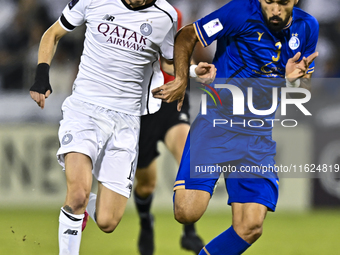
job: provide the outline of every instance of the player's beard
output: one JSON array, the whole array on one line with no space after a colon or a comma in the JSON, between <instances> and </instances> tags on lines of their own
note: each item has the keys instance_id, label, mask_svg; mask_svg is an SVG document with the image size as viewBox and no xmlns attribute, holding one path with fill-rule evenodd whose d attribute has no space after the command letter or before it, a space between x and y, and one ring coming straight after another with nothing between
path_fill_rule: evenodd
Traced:
<instances>
[{"instance_id":1,"label":"player's beard","mask_svg":"<svg viewBox=\"0 0 340 255\"><path fill-rule=\"evenodd\" d=\"M288 23L291 16L292 16L292 12L288 12L290 13L287 13L287 17L283 20L281 17L277 16L273 16L269 18L265 15L264 14L267 25L268 26L270 30L277 32L281 31ZM274 23L273 21L278 21Z\"/></svg>"}]
</instances>

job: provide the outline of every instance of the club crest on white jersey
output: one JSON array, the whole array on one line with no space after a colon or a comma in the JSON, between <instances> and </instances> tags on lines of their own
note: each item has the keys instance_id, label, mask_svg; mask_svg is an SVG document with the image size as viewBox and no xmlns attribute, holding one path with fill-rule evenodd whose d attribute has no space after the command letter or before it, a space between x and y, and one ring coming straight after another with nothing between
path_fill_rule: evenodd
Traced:
<instances>
[{"instance_id":1,"label":"club crest on white jersey","mask_svg":"<svg viewBox=\"0 0 340 255\"><path fill-rule=\"evenodd\" d=\"M152 27L151 25L147 23L143 23L140 28L140 31L143 35L148 36L152 33Z\"/></svg>"}]
</instances>

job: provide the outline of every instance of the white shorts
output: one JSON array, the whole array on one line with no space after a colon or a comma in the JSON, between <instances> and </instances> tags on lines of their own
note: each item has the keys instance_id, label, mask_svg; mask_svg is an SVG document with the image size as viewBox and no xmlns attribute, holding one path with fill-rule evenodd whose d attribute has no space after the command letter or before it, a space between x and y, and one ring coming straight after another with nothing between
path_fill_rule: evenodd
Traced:
<instances>
[{"instance_id":1,"label":"white shorts","mask_svg":"<svg viewBox=\"0 0 340 255\"><path fill-rule=\"evenodd\" d=\"M62 106L63 116L63 120L61 120L58 134L60 143L60 147L57 154L59 164L65 169L64 156L70 152L78 152L86 155L91 158L93 167L92 172L95 178L107 188L128 198L130 197L137 164L138 152L138 143L140 128L140 117L121 113L75 99L71 96L66 99Z\"/></svg>"}]
</instances>

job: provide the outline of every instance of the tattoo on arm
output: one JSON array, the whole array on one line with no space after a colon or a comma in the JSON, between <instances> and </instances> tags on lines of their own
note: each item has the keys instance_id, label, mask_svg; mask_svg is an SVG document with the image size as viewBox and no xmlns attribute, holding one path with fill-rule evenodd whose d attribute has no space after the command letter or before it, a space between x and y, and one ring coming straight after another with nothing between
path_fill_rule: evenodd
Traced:
<instances>
[{"instance_id":1,"label":"tattoo on arm","mask_svg":"<svg viewBox=\"0 0 340 255\"><path fill-rule=\"evenodd\" d=\"M73 214L74 214L74 211L73 210L70 206L66 205L62 208L67 212Z\"/></svg>"}]
</instances>

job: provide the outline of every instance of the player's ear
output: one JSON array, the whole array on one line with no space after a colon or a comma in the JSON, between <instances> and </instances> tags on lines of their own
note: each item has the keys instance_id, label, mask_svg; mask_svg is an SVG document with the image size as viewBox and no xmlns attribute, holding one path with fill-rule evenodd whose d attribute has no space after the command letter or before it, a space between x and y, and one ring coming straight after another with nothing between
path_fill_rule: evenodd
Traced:
<instances>
[{"instance_id":1,"label":"player's ear","mask_svg":"<svg viewBox=\"0 0 340 255\"><path fill-rule=\"evenodd\" d=\"M295 0L295 5L297 5L299 1L300 0Z\"/></svg>"}]
</instances>

